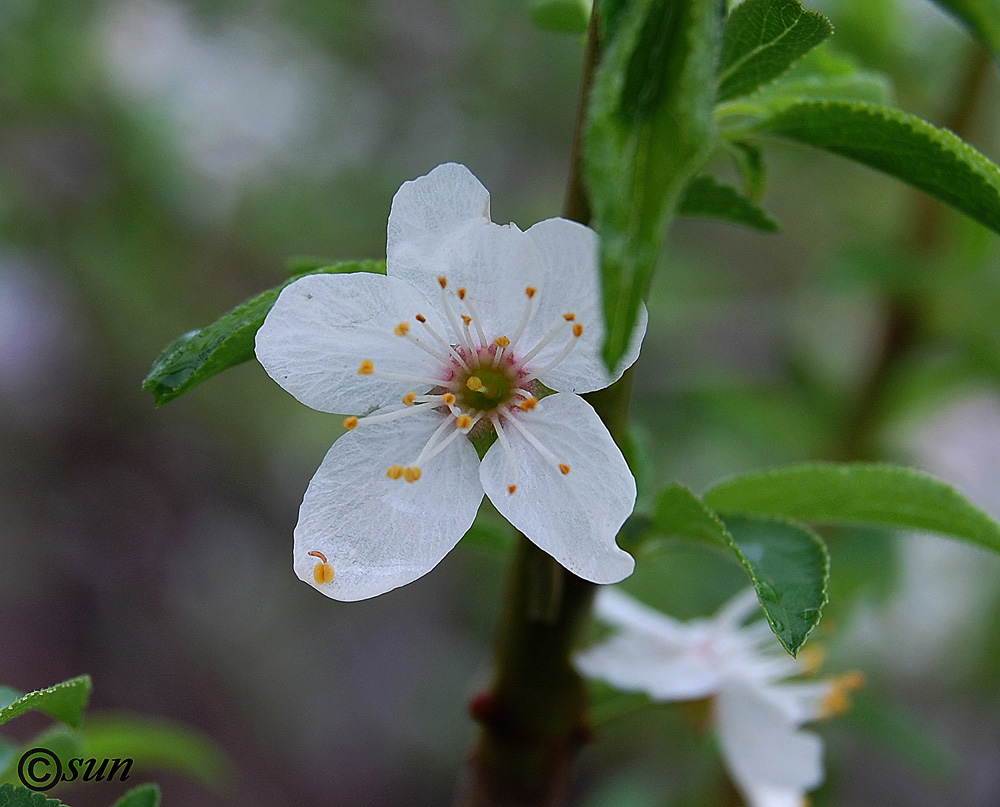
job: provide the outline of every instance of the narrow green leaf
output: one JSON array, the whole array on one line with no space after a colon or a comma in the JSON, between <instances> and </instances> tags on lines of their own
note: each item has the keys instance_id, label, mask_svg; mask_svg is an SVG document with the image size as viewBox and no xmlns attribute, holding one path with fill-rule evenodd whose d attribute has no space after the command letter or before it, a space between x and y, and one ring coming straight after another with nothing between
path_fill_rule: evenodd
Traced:
<instances>
[{"instance_id":1,"label":"narrow green leaf","mask_svg":"<svg viewBox=\"0 0 1000 807\"><path fill-rule=\"evenodd\" d=\"M767 170L761 149L754 144L744 141L723 141L732 156L741 179L745 193L754 201L759 201L762 197L766 184Z\"/></svg>"},{"instance_id":2,"label":"narrow green leaf","mask_svg":"<svg viewBox=\"0 0 1000 807\"><path fill-rule=\"evenodd\" d=\"M706 504L721 512L781 517L826 524L866 524L931 532L965 540L1000 552L1000 524L972 504L951 486L919 471L883 464L838 464L816 463L789 467L735 478L719 484L705 495Z\"/></svg>"},{"instance_id":3,"label":"narrow green leaf","mask_svg":"<svg viewBox=\"0 0 1000 807\"><path fill-rule=\"evenodd\" d=\"M858 102L794 101L757 125L756 130L783 136L855 160L906 182L968 215L996 232L1000 232L1000 168L954 134L904 112L874 104Z\"/></svg>"},{"instance_id":4,"label":"narrow green leaf","mask_svg":"<svg viewBox=\"0 0 1000 807\"><path fill-rule=\"evenodd\" d=\"M991 49L996 55L1000 56L1000 0L936 0L937 3L966 23L985 45Z\"/></svg>"},{"instance_id":5,"label":"narrow green leaf","mask_svg":"<svg viewBox=\"0 0 1000 807\"><path fill-rule=\"evenodd\" d=\"M714 142L713 96L720 5L712 0L634 0L626 6L615 5L615 31L596 74L590 101L584 162L595 227L601 235L603 300L607 331L603 357L609 367L615 367L627 349L641 302L652 277L664 232L685 186L711 152Z\"/></svg>"},{"instance_id":6,"label":"narrow green leaf","mask_svg":"<svg viewBox=\"0 0 1000 807\"><path fill-rule=\"evenodd\" d=\"M25 694L0 710L0 725L26 712L37 709L64 723L73 727L79 727L92 687L90 676L84 675L48 688Z\"/></svg>"},{"instance_id":7,"label":"narrow green leaf","mask_svg":"<svg viewBox=\"0 0 1000 807\"><path fill-rule=\"evenodd\" d=\"M160 789L156 784L148 783L139 786L129 791L112 806L115 807L159 807L161 800L161 794Z\"/></svg>"},{"instance_id":8,"label":"narrow green leaf","mask_svg":"<svg viewBox=\"0 0 1000 807\"><path fill-rule=\"evenodd\" d=\"M734 8L727 18L720 61L718 100L722 101L748 94L783 74L790 66L832 34L833 28L829 20L820 13L805 10L797 0L745 0Z\"/></svg>"},{"instance_id":9,"label":"narrow green leaf","mask_svg":"<svg viewBox=\"0 0 1000 807\"><path fill-rule=\"evenodd\" d=\"M0 785L0 807L66 807L60 800L46 797L44 793L32 791L22 786L10 784Z\"/></svg>"},{"instance_id":10,"label":"narrow green leaf","mask_svg":"<svg viewBox=\"0 0 1000 807\"><path fill-rule=\"evenodd\" d=\"M690 182L679 203L677 213L682 217L708 218L721 220L763 231L773 232L780 229L778 223L771 218L768 213L734 187L720 183L710 175L701 175Z\"/></svg>"},{"instance_id":11,"label":"narrow green leaf","mask_svg":"<svg viewBox=\"0 0 1000 807\"><path fill-rule=\"evenodd\" d=\"M90 715L82 733L83 750L88 757L101 758L132 758L137 770L168 770L183 774L213 789L222 789L234 776L234 765L222 749L206 736L182 724L130 714Z\"/></svg>"},{"instance_id":12,"label":"narrow green leaf","mask_svg":"<svg viewBox=\"0 0 1000 807\"><path fill-rule=\"evenodd\" d=\"M784 520L737 517L723 521L687 488L675 483L661 491L656 504L654 528L658 534L702 542L728 551L744 566L755 588L769 624L779 640L789 653L796 654L820 620L822 609L826 605L829 573L829 560L825 545L815 533L801 525Z\"/></svg>"},{"instance_id":13,"label":"narrow green leaf","mask_svg":"<svg viewBox=\"0 0 1000 807\"><path fill-rule=\"evenodd\" d=\"M236 307L206 327L180 336L166 347L154 363L141 387L153 393L158 406L168 403L214 375L253 358L255 335L282 288L305 274L365 272L385 273L385 261L343 262L319 268L307 268L281 285L264 292Z\"/></svg>"},{"instance_id":14,"label":"narrow green leaf","mask_svg":"<svg viewBox=\"0 0 1000 807\"><path fill-rule=\"evenodd\" d=\"M590 4L584 0L533 0L530 10L531 18L534 25L542 30L556 33L581 34L586 32L589 24Z\"/></svg>"}]
</instances>

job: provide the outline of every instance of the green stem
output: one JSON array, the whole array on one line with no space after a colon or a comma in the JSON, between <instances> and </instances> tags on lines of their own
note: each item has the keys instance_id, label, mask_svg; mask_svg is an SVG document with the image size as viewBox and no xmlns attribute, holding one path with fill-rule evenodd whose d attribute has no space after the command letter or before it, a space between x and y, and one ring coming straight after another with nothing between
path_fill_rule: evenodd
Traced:
<instances>
[{"instance_id":1,"label":"green stem","mask_svg":"<svg viewBox=\"0 0 1000 807\"><path fill-rule=\"evenodd\" d=\"M482 729L455 802L462 807L550 807L563 803L573 759L589 734L586 716L587 694L585 683L572 666L571 654L587 624L596 586L570 573L522 535L518 534L495 644L495 677L490 690L474 699L470 708ZM590 223L590 207L583 179L582 152L591 76L599 60L599 22L596 8L592 15L584 66L564 216L585 224ZM587 397L619 444L623 443L631 387L631 372L613 386Z\"/></svg>"}]
</instances>

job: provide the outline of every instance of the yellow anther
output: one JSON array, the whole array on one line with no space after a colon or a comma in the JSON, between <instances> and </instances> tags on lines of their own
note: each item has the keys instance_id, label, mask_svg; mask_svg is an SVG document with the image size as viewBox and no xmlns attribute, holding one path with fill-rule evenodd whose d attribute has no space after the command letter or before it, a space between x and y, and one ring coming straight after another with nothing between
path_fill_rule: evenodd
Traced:
<instances>
[{"instance_id":1,"label":"yellow anther","mask_svg":"<svg viewBox=\"0 0 1000 807\"><path fill-rule=\"evenodd\" d=\"M814 644L810 644L810 646L800 651L798 655L798 659L801 665L802 672L808 675L815 674L821 669L825 659L825 652L823 648Z\"/></svg>"},{"instance_id":2,"label":"yellow anther","mask_svg":"<svg viewBox=\"0 0 1000 807\"><path fill-rule=\"evenodd\" d=\"M399 465L392 465L387 471L387 477L394 480L398 480L403 476L404 472L404 468Z\"/></svg>"},{"instance_id":3,"label":"yellow anther","mask_svg":"<svg viewBox=\"0 0 1000 807\"><path fill-rule=\"evenodd\" d=\"M574 337L578 337L582 336L584 329L582 324L578 323L573 325L573 333Z\"/></svg>"},{"instance_id":4,"label":"yellow anther","mask_svg":"<svg viewBox=\"0 0 1000 807\"><path fill-rule=\"evenodd\" d=\"M447 281L445 276L439 276L438 278L438 282L440 286L443 290L447 285Z\"/></svg>"},{"instance_id":5,"label":"yellow anther","mask_svg":"<svg viewBox=\"0 0 1000 807\"><path fill-rule=\"evenodd\" d=\"M482 380L478 377L473 375L468 378L466 385L471 391L475 392L481 390L484 386Z\"/></svg>"},{"instance_id":6,"label":"yellow anther","mask_svg":"<svg viewBox=\"0 0 1000 807\"><path fill-rule=\"evenodd\" d=\"M442 401L445 405L450 406L454 405L457 399L455 395L451 393L445 393L442 397Z\"/></svg>"},{"instance_id":7,"label":"yellow anther","mask_svg":"<svg viewBox=\"0 0 1000 807\"><path fill-rule=\"evenodd\" d=\"M408 467L403 470L403 476L406 481L411 483L421 479L421 468L414 466L412 467Z\"/></svg>"},{"instance_id":8,"label":"yellow anther","mask_svg":"<svg viewBox=\"0 0 1000 807\"><path fill-rule=\"evenodd\" d=\"M512 495L516 492L518 486L514 485L510 485L508 488L508 493Z\"/></svg>"},{"instance_id":9,"label":"yellow anther","mask_svg":"<svg viewBox=\"0 0 1000 807\"><path fill-rule=\"evenodd\" d=\"M460 300L464 300L464 299L466 295L466 290L465 288L462 288L458 289L457 294Z\"/></svg>"},{"instance_id":10,"label":"yellow anther","mask_svg":"<svg viewBox=\"0 0 1000 807\"><path fill-rule=\"evenodd\" d=\"M526 295L529 299L534 297L537 292L536 288L531 286L527 286L525 290Z\"/></svg>"},{"instance_id":11,"label":"yellow anther","mask_svg":"<svg viewBox=\"0 0 1000 807\"><path fill-rule=\"evenodd\" d=\"M510 342L509 338L505 336L499 336L494 341L498 347L505 348L509 346Z\"/></svg>"},{"instance_id":12,"label":"yellow anther","mask_svg":"<svg viewBox=\"0 0 1000 807\"><path fill-rule=\"evenodd\" d=\"M859 671L852 671L834 679L830 691L823 700L821 707L821 717L827 718L843 714L849 710L851 705L849 693L865 687L865 678Z\"/></svg>"},{"instance_id":13,"label":"yellow anther","mask_svg":"<svg viewBox=\"0 0 1000 807\"><path fill-rule=\"evenodd\" d=\"M563 475L568 475L571 469L568 464L559 464L559 469Z\"/></svg>"},{"instance_id":14,"label":"yellow anther","mask_svg":"<svg viewBox=\"0 0 1000 807\"><path fill-rule=\"evenodd\" d=\"M318 584L326 584L334 581L334 569L328 562L324 554L318 551L309 551L308 555L318 558L321 562L316 564L313 571L314 581Z\"/></svg>"},{"instance_id":15,"label":"yellow anther","mask_svg":"<svg viewBox=\"0 0 1000 807\"><path fill-rule=\"evenodd\" d=\"M358 426L359 420L356 416L348 416L343 422L343 427L347 430L352 430Z\"/></svg>"},{"instance_id":16,"label":"yellow anther","mask_svg":"<svg viewBox=\"0 0 1000 807\"><path fill-rule=\"evenodd\" d=\"M374 371L374 363L370 360L364 360L361 364L358 371L359 375L371 375Z\"/></svg>"},{"instance_id":17,"label":"yellow anther","mask_svg":"<svg viewBox=\"0 0 1000 807\"><path fill-rule=\"evenodd\" d=\"M459 429L464 430L470 428L472 425L472 418L468 415L460 415L456 420L456 424Z\"/></svg>"},{"instance_id":18,"label":"yellow anther","mask_svg":"<svg viewBox=\"0 0 1000 807\"><path fill-rule=\"evenodd\" d=\"M415 317L416 320L421 323L426 323L426 319L423 315L418 313Z\"/></svg>"},{"instance_id":19,"label":"yellow anther","mask_svg":"<svg viewBox=\"0 0 1000 807\"><path fill-rule=\"evenodd\" d=\"M538 400L536 397L532 396L519 404L519 408L523 411L530 411L534 409L538 404Z\"/></svg>"},{"instance_id":20,"label":"yellow anther","mask_svg":"<svg viewBox=\"0 0 1000 807\"><path fill-rule=\"evenodd\" d=\"M395 334L398 336L405 336L408 332L410 328L409 323L405 322L401 322L395 329Z\"/></svg>"},{"instance_id":21,"label":"yellow anther","mask_svg":"<svg viewBox=\"0 0 1000 807\"><path fill-rule=\"evenodd\" d=\"M571 312L563 314L565 320L571 322L575 320L575 314Z\"/></svg>"},{"instance_id":22,"label":"yellow anther","mask_svg":"<svg viewBox=\"0 0 1000 807\"><path fill-rule=\"evenodd\" d=\"M402 402L407 406L412 406L415 402L418 393L412 391L402 396Z\"/></svg>"},{"instance_id":23,"label":"yellow anther","mask_svg":"<svg viewBox=\"0 0 1000 807\"><path fill-rule=\"evenodd\" d=\"M470 325L472 321L471 317L467 315L461 315L461 317L463 321L466 326Z\"/></svg>"}]
</instances>

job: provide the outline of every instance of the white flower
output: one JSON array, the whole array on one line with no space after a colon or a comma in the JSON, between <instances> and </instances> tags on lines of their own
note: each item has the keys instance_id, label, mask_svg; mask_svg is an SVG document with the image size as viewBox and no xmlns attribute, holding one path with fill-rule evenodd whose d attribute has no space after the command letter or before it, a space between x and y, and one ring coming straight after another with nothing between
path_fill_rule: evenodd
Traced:
<instances>
[{"instance_id":1,"label":"white flower","mask_svg":"<svg viewBox=\"0 0 1000 807\"><path fill-rule=\"evenodd\" d=\"M346 433L330 450L306 491L295 532L294 565L298 576L335 600L359 600L402 586L430 571L471 527L484 493L512 524L574 574L597 583L617 582L633 572L634 559L615 545L615 535L635 504L635 483L624 458L596 413L578 394L608 387L635 361L645 328L644 309L619 372L609 375L599 355L604 333L599 296L596 234L585 226L559 218L542 221L525 232L489 221L489 193L464 165L446 164L401 187L393 199L388 225L387 276L363 273L310 275L284 288L256 337L256 355L271 377L302 402L318 410L347 414ZM470 437L497 435L481 463Z\"/></svg>"},{"instance_id":2,"label":"white flower","mask_svg":"<svg viewBox=\"0 0 1000 807\"><path fill-rule=\"evenodd\" d=\"M805 722L835 714L846 708L848 691L860 686L860 675L852 672L838 679L814 682L788 682L783 680L809 670L807 661L787 656L764 620L743 627L742 622L756 610L757 600L752 588L736 597L712 619L680 623L610 588L598 593L595 612L604 621L622 630L576 656L576 665L583 675L604 680L619 689L644 692L656 701L684 701L714 697L714 712L726 767L750 807L802 807L806 792L823 782L821 739L799 728Z\"/></svg>"}]
</instances>

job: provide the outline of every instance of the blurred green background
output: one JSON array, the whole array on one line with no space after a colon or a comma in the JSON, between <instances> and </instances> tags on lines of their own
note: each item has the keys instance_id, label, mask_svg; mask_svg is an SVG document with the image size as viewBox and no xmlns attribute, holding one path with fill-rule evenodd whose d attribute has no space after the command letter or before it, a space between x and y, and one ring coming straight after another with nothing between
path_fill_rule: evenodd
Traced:
<instances>
[{"instance_id":1,"label":"blurred green background","mask_svg":"<svg viewBox=\"0 0 1000 807\"><path fill-rule=\"evenodd\" d=\"M251 364L223 374L159 411L139 384L163 345L283 278L289 257L382 258L389 201L399 184L449 160L465 162L492 192L494 219L526 226L561 211L582 58L581 39L534 30L526 4L483 0L257 0L2 1L0 18L0 682L28 691L86 671L95 679L94 707L134 710L187 722L209 734L234 758L240 774L227 792L210 792L178 775L162 775L166 805L446 805L475 730L464 705L488 681L491 637L506 568L503 548L468 540L423 580L369 602L336 604L298 582L291 570L291 535L301 494L340 429L340 419L306 410ZM770 236L704 221L676 225L653 291L633 410L646 490L677 478L698 490L734 472L807 458L890 459L917 464L956 483L978 504L1000 516L1000 266L996 237L869 170L801 148L774 144L765 203L785 229ZM935 538L854 531L830 535L834 597L814 642L827 647L829 669L861 668L871 682L850 716L824 725L829 781L815 805L994 805L1000 802L1000 561L984 552ZM816 4L836 25L834 49L891 78L898 106L960 132L993 160L1000 160L1000 80L963 29L923 0L830 0ZM717 755L675 706L612 721L583 755L575 801L593 807L719 804L723 787ZM744 583L738 568L702 550L677 548L639 570L627 589L683 618L705 614ZM91 784L63 794L75 805L108 804L117 786Z\"/></svg>"}]
</instances>

